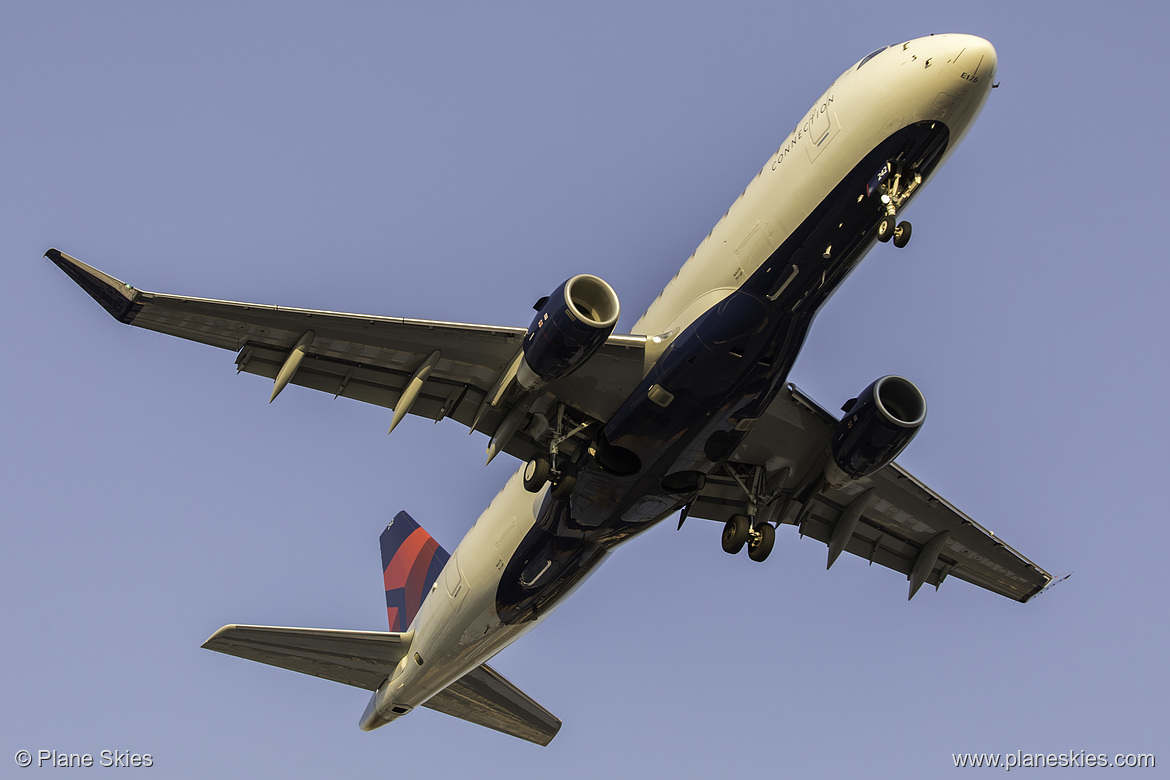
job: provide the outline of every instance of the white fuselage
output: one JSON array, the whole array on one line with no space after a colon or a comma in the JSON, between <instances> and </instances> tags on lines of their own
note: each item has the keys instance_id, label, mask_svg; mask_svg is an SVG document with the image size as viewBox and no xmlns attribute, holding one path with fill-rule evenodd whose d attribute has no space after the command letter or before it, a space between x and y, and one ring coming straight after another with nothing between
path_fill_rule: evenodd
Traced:
<instances>
[{"instance_id":1,"label":"white fuselage","mask_svg":"<svg viewBox=\"0 0 1170 780\"><path fill-rule=\"evenodd\" d=\"M647 346L647 371L669 343L692 322L739 288L825 200L843 178L890 136L916 123L944 122L950 133L943 160L962 139L987 99L995 77L996 55L988 41L967 35L938 35L897 44L850 68L801 116L800 121L631 330L636 334L656 337ZM534 619L508 625L498 615L496 597L502 572L539 515L547 489L536 495L525 490L519 471L503 487L467 533L427 597L412 627L414 636L409 655L375 695L374 706L382 724L408 712L530 630L548 614L547 607ZM567 589L552 606L563 600L573 588ZM815 273L815 269L803 268L801 274Z\"/></svg>"}]
</instances>

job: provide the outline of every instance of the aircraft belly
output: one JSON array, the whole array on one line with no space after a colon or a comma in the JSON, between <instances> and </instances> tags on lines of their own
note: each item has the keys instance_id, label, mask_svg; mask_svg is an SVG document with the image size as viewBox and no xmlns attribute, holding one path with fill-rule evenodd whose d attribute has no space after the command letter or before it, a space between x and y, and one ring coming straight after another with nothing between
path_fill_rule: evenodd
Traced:
<instances>
[{"instance_id":1,"label":"aircraft belly","mask_svg":"<svg viewBox=\"0 0 1170 780\"><path fill-rule=\"evenodd\" d=\"M505 625L530 621L547 612L577 587L616 546L651 527L694 497L699 487L679 490L677 485L699 484L686 478L687 473L706 475L733 452L785 382L818 310L876 242L876 225L884 209L876 194L866 196L866 183L890 159L919 169L926 180L948 145L949 130L943 123L923 122L898 131L863 156L796 229L741 286L691 323L669 344L644 379L604 427L603 441L635 467L628 474L607 465L597 449L579 452L577 486L569 500L555 501L546 496L532 524L505 567L495 594L497 614Z\"/></svg>"},{"instance_id":2,"label":"aircraft belly","mask_svg":"<svg viewBox=\"0 0 1170 780\"><path fill-rule=\"evenodd\" d=\"M430 670L415 670L415 697L428 697L479 665L533 627L581 585L617 546L653 526L693 498L699 488L681 492L667 489L668 476L684 473L707 474L732 454L784 384L818 310L874 244L883 205L866 194L866 184L888 160L899 159L928 177L948 151L949 128L941 122L925 121L900 129L864 154L809 214L736 288L712 297L714 303L669 342L640 384L604 427L604 440L636 457L638 468L632 473L618 474L600 464L595 449L582 448L577 457L578 482L569 500L552 500L547 487L535 496L524 489L520 472L515 473L466 536L451 561L463 568L443 580L455 584L435 608L442 612L437 629L418 646L435 648Z\"/></svg>"},{"instance_id":3,"label":"aircraft belly","mask_svg":"<svg viewBox=\"0 0 1170 780\"><path fill-rule=\"evenodd\" d=\"M546 489L535 495L526 491L519 471L508 481L464 538L420 611L415 641L401 674L392 679L394 701L416 707L531 629L583 583L617 546L651 527L695 496L698 482L681 491L668 477L709 473L732 454L786 380L817 311L875 243L875 226L884 208L865 186L888 160L899 159L928 177L947 151L950 130L941 122L922 122L897 131L863 155L795 229L749 276L692 321L667 345L641 383L605 425L603 440L633 457L638 468L618 474L598 461L597 450L583 447L577 455L578 483L569 500L553 500Z\"/></svg>"},{"instance_id":4,"label":"aircraft belly","mask_svg":"<svg viewBox=\"0 0 1170 780\"><path fill-rule=\"evenodd\" d=\"M861 149L847 136L848 120L834 117L840 128L831 132L833 147L817 157L818 175L852 161L808 215L749 274L745 268L734 290L714 296L714 304L671 339L641 383L605 425L604 440L631 458L636 467L626 474L600 464L596 449L582 449L577 457L578 482L569 500L553 501L545 491L533 498L514 477L493 503L506 500L515 512L486 512L480 522L500 533L507 523L515 542L498 549L484 540L477 561L493 563L495 570L477 575L493 584L489 607L482 593L472 595L480 621L496 619L500 628L468 629L462 640L477 648L498 648L493 633L508 634L503 628L534 624L577 588L617 546L662 520L693 497L698 488L680 491L666 477L709 473L732 453L785 382L816 313L876 242L876 226L885 208L865 184L892 159L928 178L949 149L950 128L942 122L926 120L902 127ZM724 220L744 221L736 209L758 208L768 191L746 192ZM726 256L709 266L727 270ZM694 274L702 275L700 264L688 263ZM808 158L794 157L803 167L813 164ZM485 633L476 641L475 629Z\"/></svg>"}]
</instances>

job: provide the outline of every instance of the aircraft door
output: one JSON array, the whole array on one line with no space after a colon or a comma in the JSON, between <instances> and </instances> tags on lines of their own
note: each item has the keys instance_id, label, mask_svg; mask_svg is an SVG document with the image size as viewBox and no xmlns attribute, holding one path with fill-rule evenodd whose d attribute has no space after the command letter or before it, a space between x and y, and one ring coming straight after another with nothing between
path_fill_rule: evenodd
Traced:
<instances>
[{"instance_id":1,"label":"aircraft door","mask_svg":"<svg viewBox=\"0 0 1170 780\"><path fill-rule=\"evenodd\" d=\"M840 129L833 106L834 97L831 91L825 94L818 102L812 113L808 116L801 128L807 140L806 148L810 162L815 160L826 147Z\"/></svg>"},{"instance_id":2,"label":"aircraft door","mask_svg":"<svg viewBox=\"0 0 1170 780\"><path fill-rule=\"evenodd\" d=\"M451 559L444 570L444 584L447 590L453 610L458 611L466 597L469 590L469 584L458 562L457 552Z\"/></svg>"}]
</instances>

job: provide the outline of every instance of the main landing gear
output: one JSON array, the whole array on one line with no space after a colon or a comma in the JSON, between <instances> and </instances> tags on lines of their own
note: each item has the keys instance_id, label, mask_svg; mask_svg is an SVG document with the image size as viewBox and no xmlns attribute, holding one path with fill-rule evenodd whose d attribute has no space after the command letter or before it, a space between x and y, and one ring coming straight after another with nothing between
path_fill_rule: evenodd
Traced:
<instances>
[{"instance_id":1,"label":"main landing gear","mask_svg":"<svg viewBox=\"0 0 1170 780\"><path fill-rule=\"evenodd\" d=\"M746 544L750 560L762 562L768 558L775 544L776 526L771 523L777 516L780 505L777 501L789 478L791 472L788 467L769 473L765 467L754 465L725 463L722 468L724 473L732 479L742 492L747 514L733 514L725 524L721 540L724 551L730 554L738 554Z\"/></svg>"},{"instance_id":2,"label":"main landing gear","mask_svg":"<svg viewBox=\"0 0 1170 780\"><path fill-rule=\"evenodd\" d=\"M758 522L754 527L749 516L737 514L731 517L726 524L722 536L722 546L725 552L732 554L740 553L746 542L749 559L761 563L771 554L775 541L776 528L767 522Z\"/></svg>"},{"instance_id":3,"label":"main landing gear","mask_svg":"<svg viewBox=\"0 0 1170 780\"><path fill-rule=\"evenodd\" d=\"M568 457L559 451L573 437L587 429L591 423L587 421L574 426L566 418L564 405L558 407L555 424L548 441L548 454L537 454L526 464L523 475L523 485L529 492L537 493L551 480L552 486L551 495L554 500L566 500L571 496L577 481L577 468Z\"/></svg>"},{"instance_id":4,"label":"main landing gear","mask_svg":"<svg viewBox=\"0 0 1170 780\"><path fill-rule=\"evenodd\" d=\"M543 455L538 455L526 464L523 477L523 482L527 491L534 493L539 492L550 479L553 485L551 495L554 500L564 500L570 497L576 484L576 473L574 464L566 462L554 473L550 459Z\"/></svg>"}]
</instances>

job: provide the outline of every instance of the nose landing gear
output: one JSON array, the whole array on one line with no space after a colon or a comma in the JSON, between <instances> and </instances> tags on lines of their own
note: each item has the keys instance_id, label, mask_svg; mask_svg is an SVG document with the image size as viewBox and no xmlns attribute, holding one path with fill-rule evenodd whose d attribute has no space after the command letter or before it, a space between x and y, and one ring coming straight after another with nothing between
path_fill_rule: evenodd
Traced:
<instances>
[{"instance_id":1,"label":"nose landing gear","mask_svg":"<svg viewBox=\"0 0 1170 780\"><path fill-rule=\"evenodd\" d=\"M911 223L902 220L895 228L893 238L893 243L895 247L902 248L906 246L910 240L912 229Z\"/></svg>"},{"instance_id":2,"label":"nose landing gear","mask_svg":"<svg viewBox=\"0 0 1170 780\"><path fill-rule=\"evenodd\" d=\"M894 245L899 248L905 247L909 242L912 230L911 223L905 221L895 224L895 216L887 215L879 222L877 236L878 240L884 243L892 240Z\"/></svg>"},{"instance_id":3,"label":"nose landing gear","mask_svg":"<svg viewBox=\"0 0 1170 780\"><path fill-rule=\"evenodd\" d=\"M903 170L901 166L895 163L888 163L888 170L893 174L882 181L878 189L885 212L878 224L877 233L878 240L884 243L893 240L894 245L899 248L905 247L909 242L912 230L911 224L905 221L897 222L897 215L910 196L920 185L922 181L921 174L911 170Z\"/></svg>"}]
</instances>

